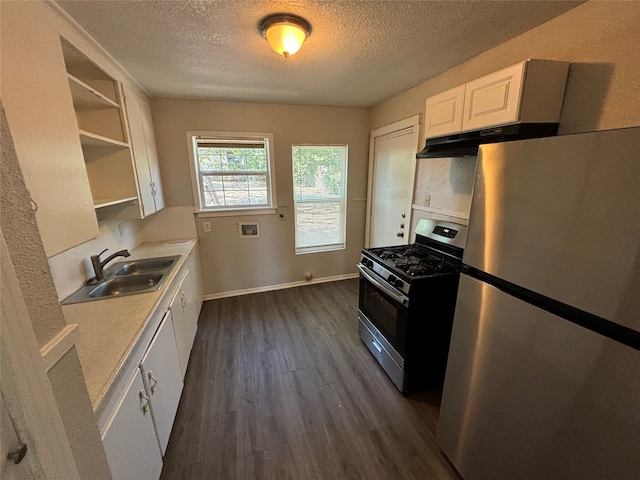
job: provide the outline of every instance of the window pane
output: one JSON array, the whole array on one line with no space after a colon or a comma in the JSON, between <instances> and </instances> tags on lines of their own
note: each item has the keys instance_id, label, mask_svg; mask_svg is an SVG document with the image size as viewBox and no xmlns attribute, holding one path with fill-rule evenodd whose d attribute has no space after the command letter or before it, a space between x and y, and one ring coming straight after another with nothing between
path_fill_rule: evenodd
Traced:
<instances>
[{"instance_id":1,"label":"window pane","mask_svg":"<svg viewBox=\"0 0 640 480\"><path fill-rule=\"evenodd\" d=\"M236 138L222 137L201 135L192 137L196 143L194 150L196 171L198 177L201 196L200 200L201 208L214 208L259 206L270 206L274 200L273 186L274 180L271 176L271 167L269 143L271 136L249 136Z\"/></svg>"},{"instance_id":2,"label":"window pane","mask_svg":"<svg viewBox=\"0 0 640 480\"><path fill-rule=\"evenodd\" d=\"M203 176L202 180L202 184L205 206L210 207L224 205L224 192L222 179L217 176Z\"/></svg>"},{"instance_id":3,"label":"window pane","mask_svg":"<svg viewBox=\"0 0 640 480\"><path fill-rule=\"evenodd\" d=\"M330 198L336 199L340 198L343 190L343 168L345 152L343 147L308 147L293 147L294 169L294 192L295 200L325 199Z\"/></svg>"},{"instance_id":4,"label":"window pane","mask_svg":"<svg viewBox=\"0 0 640 480\"><path fill-rule=\"evenodd\" d=\"M222 206L263 205L268 205L267 175L237 175L211 174L202 176L202 187L204 195L205 206L209 207Z\"/></svg>"},{"instance_id":5,"label":"window pane","mask_svg":"<svg viewBox=\"0 0 640 480\"><path fill-rule=\"evenodd\" d=\"M296 210L296 244L297 248L342 243L341 234L341 206L340 202L315 202L311 203L297 202L295 206Z\"/></svg>"},{"instance_id":6,"label":"window pane","mask_svg":"<svg viewBox=\"0 0 640 480\"><path fill-rule=\"evenodd\" d=\"M248 175L248 181L250 200L250 204L255 205L264 205L268 204L267 177L263 175Z\"/></svg>"},{"instance_id":7,"label":"window pane","mask_svg":"<svg viewBox=\"0 0 640 480\"><path fill-rule=\"evenodd\" d=\"M239 171L254 171L267 172L268 169L267 152L266 148L242 148L220 147L206 147L198 146L197 151L200 169L202 171L226 171L230 172Z\"/></svg>"},{"instance_id":8,"label":"window pane","mask_svg":"<svg viewBox=\"0 0 640 480\"><path fill-rule=\"evenodd\" d=\"M346 146L292 146L295 214L296 253L305 253L301 250L316 251L344 248L345 239L346 211Z\"/></svg>"},{"instance_id":9,"label":"window pane","mask_svg":"<svg viewBox=\"0 0 640 480\"><path fill-rule=\"evenodd\" d=\"M245 156L243 150L239 149L227 149L222 156L222 170L227 171L241 171L246 170L246 163Z\"/></svg>"},{"instance_id":10,"label":"window pane","mask_svg":"<svg viewBox=\"0 0 640 480\"><path fill-rule=\"evenodd\" d=\"M200 171L217 171L221 169L221 158L220 154L213 149L207 148L198 148L198 153L199 165Z\"/></svg>"}]
</instances>

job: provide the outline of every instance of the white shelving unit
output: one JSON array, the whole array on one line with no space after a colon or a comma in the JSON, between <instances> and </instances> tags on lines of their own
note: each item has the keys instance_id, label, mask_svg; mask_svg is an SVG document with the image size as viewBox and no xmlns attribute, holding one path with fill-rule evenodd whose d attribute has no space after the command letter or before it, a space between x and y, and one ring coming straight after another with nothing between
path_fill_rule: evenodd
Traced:
<instances>
[{"instance_id":1,"label":"white shelving unit","mask_svg":"<svg viewBox=\"0 0 640 480\"><path fill-rule=\"evenodd\" d=\"M79 134L95 209L138 201L138 191L130 142L126 127L121 85L63 38L62 47L69 84L78 126Z\"/></svg>"}]
</instances>

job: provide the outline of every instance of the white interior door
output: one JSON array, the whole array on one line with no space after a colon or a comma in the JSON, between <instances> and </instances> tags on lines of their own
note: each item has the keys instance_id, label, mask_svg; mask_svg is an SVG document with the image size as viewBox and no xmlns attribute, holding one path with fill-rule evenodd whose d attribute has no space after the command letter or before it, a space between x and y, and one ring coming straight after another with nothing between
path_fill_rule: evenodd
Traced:
<instances>
[{"instance_id":1,"label":"white interior door","mask_svg":"<svg viewBox=\"0 0 640 480\"><path fill-rule=\"evenodd\" d=\"M0 477L4 480L16 480L30 478L34 478L39 473L31 469L31 462L27 461L20 461L18 465L8 456L17 454L22 444L16 432L8 410L5 404L4 398L0 396L1 400L0 448L1 460Z\"/></svg>"},{"instance_id":2,"label":"white interior door","mask_svg":"<svg viewBox=\"0 0 640 480\"><path fill-rule=\"evenodd\" d=\"M418 116L372 131L370 146L370 171L368 211L368 247L388 246L408 243L410 236L409 230L414 184L417 146L419 134Z\"/></svg>"}]
</instances>

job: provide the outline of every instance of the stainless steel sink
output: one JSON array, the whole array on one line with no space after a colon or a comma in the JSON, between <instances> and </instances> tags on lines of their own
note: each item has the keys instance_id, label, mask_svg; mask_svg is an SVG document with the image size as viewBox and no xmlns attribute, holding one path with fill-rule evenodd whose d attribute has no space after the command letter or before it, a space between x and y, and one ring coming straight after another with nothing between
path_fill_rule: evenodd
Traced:
<instances>
[{"instance_id":1,"label":"stainless steel sink","mask_svg":"<svg viewBox=\"0 0 640 480\"><path fill-rule=\"evenodd\" d=\"M115 270L115 276L119 276L145 273L150 272L161 271L169 269L180 256L174 256L170 257L158 257L154 258L128 261L118 263L111 268Z\"/></svg>"},{"instance_id":2,"label":"stainless steel sink","mask_svg":"<svg viewBox=\"0 0 640 480\"><path fill-rule=\"evenodd\" d=\"M148 273L146 274L137 274L121 276L115 276L106 280L92 290L89 294L90 297L108 297L116 295L122 295L134 293L139 293L147 291L153 291L158 289L161 282L165 275L164 273Z\"/></svg>"},{"instance_id":3,"label":"stainless steel sink","mask_svg":"<svg viewBox=\"0 0 640 480\"><path fill-rule=\"evenodd\" d=\"M159 290L171 271L175 266L180 256L157 257L146 259L141 259L119 262L105 270L105 279L98 283L90 282L63 301L62 304L70 304L118 297L155 291Z\"/></svg>"}]
</instances>

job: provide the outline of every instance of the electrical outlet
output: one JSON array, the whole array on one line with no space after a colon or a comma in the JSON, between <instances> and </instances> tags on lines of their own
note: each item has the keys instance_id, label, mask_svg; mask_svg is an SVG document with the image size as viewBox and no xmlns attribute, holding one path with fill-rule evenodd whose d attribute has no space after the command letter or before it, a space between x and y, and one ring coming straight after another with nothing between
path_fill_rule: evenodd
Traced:
<instances>
[{"instance_id":1,"label":"electrical outlet","mask_svg":"<svg viewBox=\"0 0 640 480\"><path fill-rule=\"evenodd\" d=\"M203 223L203 228L204 232L211 232L211 223L207 221L206 221L204 222Z\"/></svg>"}]
</instances>

